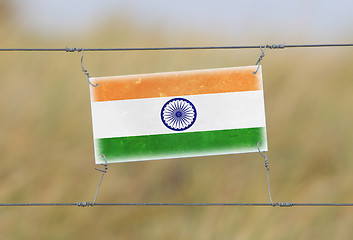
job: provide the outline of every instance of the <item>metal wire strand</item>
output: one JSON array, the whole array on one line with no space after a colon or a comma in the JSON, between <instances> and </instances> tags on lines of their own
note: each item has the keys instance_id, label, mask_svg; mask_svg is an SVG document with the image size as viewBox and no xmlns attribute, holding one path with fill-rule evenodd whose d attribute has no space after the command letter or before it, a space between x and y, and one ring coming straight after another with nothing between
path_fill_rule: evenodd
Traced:
<instances>
[{"instance_id":1,"label":"metal wire strand","mask_svg":"<svg viewBox=\"0 0 353 240\"><path fill-rule=\"evenodd\" d=\"M76 206L80 207L93 206L156 206L154 207L163 206L188 207L196 206L205 207L217 206L222 207L228 206L231 207L257 207L255 206L270 207L276 206L283 207L353 207L353 203L299 203L287 202L271 204L272 203L95 203L95 204L88 202L79 202L75 203L0 203L0 207L40 207L44 206L48 207L55 206Z\"/></svg>"},{"instance_id":2,"label":"metal wire strand","mask_svg":"<svg viewBox=\"0 0 353 240\"><path fill-rule=\"evenodd\" d=\"M262 60L265 55L265 51L267 47L267 44L264 48L260 47L261 53L261 54L258 60L255 65L257 65L257 68L253 73L254 76L258 71L260 67L260 64Z\"/></svg>"},{"instance_id":3,"label":"metal wire strand","mask_svg":"<svg viewBox=\"0 0 353 240\"><path fill-rule=\"evenodd\" d=\"M94 85L90 80L90 76L88 72L84 67L83 65L84 53L84 49L79 49L75 48L66 48L66 51L68 51L68 49L69 49L69 52L78 51L82 51L81 62L81 67L83 72L87 77L87 79L90 85L94 86L92 87L97 87L98 85L99 84Z\"/></svg>"},{"instance_id":4,"label":"metal wire strand","mask_svg":"<svg viewBox=\"0 0 353 240\"><path fill-rule=\"evenodd\" d=\"M258 141L257 146L258 150L260 154L265 160L265 165L267 177L268 193L271 204L273 206L279 205L279 203L274 204L272 200L270 186L269 172L269 170L270 172L268 159L265 152L261 152L261 151L259 147L261 143L259 142Z\"/></svg>"},{"instance_id":5,"label":"metal wire strand","mask_svg":"<svg viewBox=\"0 0 353 240\"><path fill-rule=\"evenodd\" d=\"M107 160L104 154L102 154L103 159L104 157L105 163L101 165L105 166L104 167L104 170L103 170L96 168L94 168L98 171L102 172L102 177L101 175L100 181L97 188L94 199L93 203L90 205L92 206L96 205L95 204L99 189L102 182L104 176L107 171L108 167L107 167L108 165Z\"/></svg>"},{"instance_id":6,"label":"metal wire strand","mask_svg":"<svg viewBox=\"0 0 353 240\"><path fill-rule=\"evenodd\" d=\"M63 48L0 48L0 51L9 52L14 52L12 51L21 52L80 52L81 50L88 51L160 51L183 50L216 50L239 49L253 49L266 48L273 49L296 48L303 48L338 47L353 47L353 43L331 43L327 44L300 44L290 45L282 44L260 45L236 46L207 46L185 47L149 47L143 48L145 47L129 48L67 48L69 47Z\"/></svg>"}]
</instances>

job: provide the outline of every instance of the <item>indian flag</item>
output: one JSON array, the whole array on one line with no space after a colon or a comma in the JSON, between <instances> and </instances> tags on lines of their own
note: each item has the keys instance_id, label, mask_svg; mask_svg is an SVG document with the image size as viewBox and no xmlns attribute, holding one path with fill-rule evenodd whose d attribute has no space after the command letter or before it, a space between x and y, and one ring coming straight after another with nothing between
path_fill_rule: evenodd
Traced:
<instances>
[{"instance_id":1,"label":"indian flag","mask_svg":"<svg viewBox=\"0 0 353 240\"><path fill-rule=\"evenodd\" d=\"M242 153L258 151L256 143L261 142L260 149L267 152L267 145L264 100L261 67L255 75L256 66L246 67L200 70L108 77L90 78L91 82L99 87L90 86L93 130L96 160L96 164L105 163L101 155L105 155L109 163L161 159Z\"/></svg>"}]
</instances>

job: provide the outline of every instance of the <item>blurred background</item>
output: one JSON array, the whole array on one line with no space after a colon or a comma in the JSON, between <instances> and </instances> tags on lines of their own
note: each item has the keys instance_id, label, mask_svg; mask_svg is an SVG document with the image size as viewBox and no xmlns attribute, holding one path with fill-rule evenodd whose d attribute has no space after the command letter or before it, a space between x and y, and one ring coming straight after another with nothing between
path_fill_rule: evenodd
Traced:
<instances>
[{"instance_id":1,"label":"blurred background","mask_svg":"<svg viewBox=\"0 0 353 240\"><path fill-rule=\"evenodd\" d=\"M233 1L221 0L193 1L103 0L99 1L57 0L0 0L0 48L60 48L71 47L86 48L196 46L279 44L353 43L352 2L347 0L278 1ZM94 196L101 174L95 170L90 112L89 85L80 68L80 53L50 52L0 52L0 150L1 154L0 177L0 203L93 201ZM267 50L263 63L263 72L269 151L272 198L276 202L321 202L338 203L353 202L352 182L353 178L352 146L353 142L353 70L352 66L353 48L332 48ZM338 239L351 239L353 234L352 208L342 207L298 207L292 208L246 207L0 207L0 239ZM112 164L104 179L96 202L269 202L264 161L258 153L236 155ZM104 76L254 65L262 52L255 50L221 50L152 52L85 52L84 65L92 76Z\"/></svg>"}]
</instances>

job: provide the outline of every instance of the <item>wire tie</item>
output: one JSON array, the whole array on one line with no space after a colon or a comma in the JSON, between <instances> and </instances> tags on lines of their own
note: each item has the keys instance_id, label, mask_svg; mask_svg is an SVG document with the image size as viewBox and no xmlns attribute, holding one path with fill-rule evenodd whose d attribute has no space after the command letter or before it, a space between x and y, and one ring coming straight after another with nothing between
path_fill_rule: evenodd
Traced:
<instances>
[{"instance_id":1,"label":"wire tie","mask_svg":"<svg viewBox=\"0 0 353 240\"><path fill-rule=\"evenodd\" d=\"M261 143L259 142L258 141L257 146L258 150L260 154L265 160L265 165L267 177L268 193L270 201L270 203L271 203L273 207L277 205L274 203L273 203L271 195L270 186L269 172L269 170L270 172L268 159L265 152L261 152L260 147L259 147Z\"/></svg>"},{"instance_id":2,"label":"wire tie","mask_svg":"<svg viewBox=\"0 0 353 240\"><path fill-rule=\"evenodd\" d=\"M292 202L283 202L281 203L276 203L277 206L282 207L292 207L294 203Z\"/></svg>"},{"instance_id":3,"label":"wire tie","mask_svg":"<svg viewBox=\"0 0 353 240\"><path fill-rule=\"evenodd\" d=\"M277 44L267 45L266 47L270 49L283 49L287 46L285 44L287 43L282 43L284 44Z\"/></svg>"},{"instance_id":4,"label":"wire tie","mask_svg":"<svg viewBox=\"0 0 353 240\"><path fill-rule=\"evenodd\" d=\"M90 80L90 76L87 70L84 68L83 63L84 54L84 50L83 48L79 50L82 51L81 62L81 67L83 72L87 77L87 79L90 85L94 86L92 87L97 87L98 85L99 84L94 85Z\"/></svg>"},{"instance_id":5,"label":"wire tie","mask_svg":"<svg viewBox=\"0 0 353 240\"><path fill-rule=\"evenodd\" d=\"M93 206L93 204L89 202L78 202L75 204L79 207L88 207L86 206L90 207L88 206Z\"/></svg>"},{"instance_id":6,"label":"wire tie","mask_svg":"<svg viewBox=\"0 0 353 240\"><path fill-rule=\"evenodd\" d=\"M101 175L100 181L97 188L95 195L94 200L92 204L93 207L95 204L99 189L102 182L104 176L107 171L108 167L107 159L106 158L104 154L100 155L104 158L105 162L106 163L102 164L104 167L103 171L102 169L94 168L98 171L102 172L102 177Z\"/></svg>"},{"instance_id":7,"label":"wire tie","mask_svg":"<svg viewBox=\"0 0 353 240\"><path fill-rule=\"evenodd\" d=\"M265 45L264 50L260 45L261 54L258 60L255 65L257 65L257 67L256 71L253 72L253 75L255 75L258 71L260 67L260 64L262 60L265 55L265 52L266 48L270 45Z\"/></svg>"},{"instance_id":8,"label":"wire tie","mask_svg":"<svg viewBox=\"0 0 353 240\"><path fill-rule=\"evenodd\" d=\"M73 47L75 48L66 47L65 50L67 52L80 52L84 49L80 48L77 48Z\"/></svg>"},{"instance_id":9,"label":"wire tie","mask_svg":"<svg viewBox=\"0 0 353 240\"><path fill-rule=\"evenodd\" d=\"M105 173L106 173L108 168L107 169L108 164L106 158L104 154L100 155L104 158L105 162L104 164L100 164L104 166L104 169L103 170L101 169L96 168L94 169Z\"/></svg>"},{"instance_id":10,"label":"wire tie","mask_svg":"<svg viewBox=\"0 0 353 240\"><path fill-rule=\"evenodd\" d=\"M265 51L267 48L272 49L284 49L286 46L284 42L283 44L279 44L265 45L263 49L262 46L260 46L261 54L258 60L255 65L257 65L257 67L256 71L253 72L253 75L255 75L258 71L260 67L260 64L263 59L265 55Z\"/></svg>"},{"instance_id":11,"label":"wire tie","mask_svg":"<svg viewBox=\"0 0 353 240\"><path fill-rule=\"evenodd\" d=\"M270 168L269 170L269 164L268 159L265 152L261 152L260 148L259 147L261 143L259 142L258 141L257 147L259 152L264 159L265 157L265 167L269 172Z\"/></svg>"}]
</instances>

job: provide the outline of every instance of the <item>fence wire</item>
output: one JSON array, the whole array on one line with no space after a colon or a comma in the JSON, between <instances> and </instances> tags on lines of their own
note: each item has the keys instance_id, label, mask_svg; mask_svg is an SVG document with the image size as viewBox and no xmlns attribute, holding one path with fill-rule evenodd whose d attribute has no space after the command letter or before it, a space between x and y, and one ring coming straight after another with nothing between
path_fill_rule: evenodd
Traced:
<instances>
[{"instance_id":1,"label":"fence wire","mask_svg":"<svg viewBox=\"0 0 353 240\"><path fill-rule=\"evenodd\" d=\"M74 203L1 203L0 207L37 207L68 206L87 207L104 206L144 206L157 207L161 206L188 207L194 206L205 207L215 206L224 207L228 206L229 207L353 207L353 203L295 203L289 202L273 203L101 203L79 202Z\"/></svg>"},{"instance_id":2,"label":"fence wire","mask_svg":"<svg viewBox=\"0 0 353 240\"><path fill-rule=\"evenodd\" d=\"M224 46L205 46L183 47L147 47L125 48L72 48L68 47L64 48L0 48L0 51L7 52L65 52L98 51L162 51L185 50L216 50L239 49L257 49L261 48L272 49L298 48L309 48L332 47L353 47L353 43L331 43L327 44L276 44L262 45Z\"/></svg>"}]
</instances>

